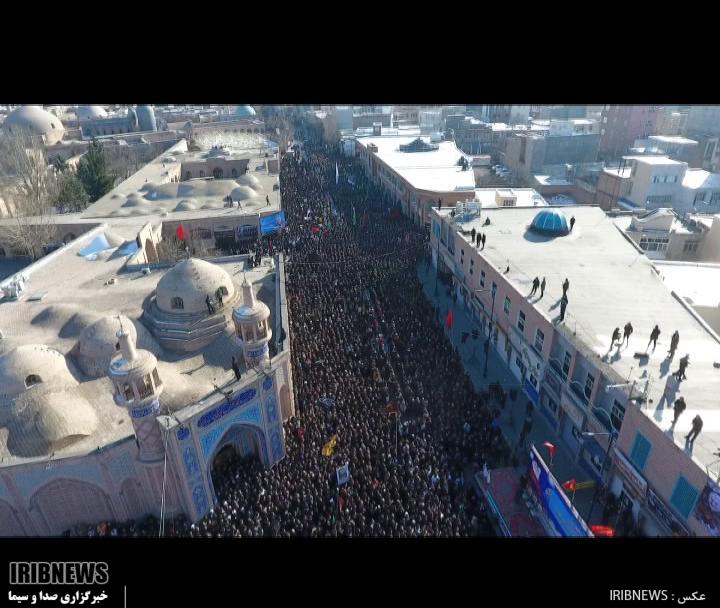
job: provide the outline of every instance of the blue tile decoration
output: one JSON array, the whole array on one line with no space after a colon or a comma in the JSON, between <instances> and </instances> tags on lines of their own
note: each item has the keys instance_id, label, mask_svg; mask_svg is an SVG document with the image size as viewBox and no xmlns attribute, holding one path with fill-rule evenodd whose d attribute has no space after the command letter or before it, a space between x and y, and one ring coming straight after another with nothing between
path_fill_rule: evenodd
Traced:
<instances>
[{"instance_id":1,"label":"blue tile decoration","mask_svg":"<svg viewBox=\"0 0 720 608\"><path fill-rule=\"evenodd\" d=\"M125 452L111 459L108 464L108 468L113 479L117 484L129 477L135 477L136 475L133 456L129 452Z\"/></svg>"},{"instance_id":2,"label":"blue tile decoration","mask_svg":"<svg viewBox=\"0 0 720 608\"><path fill-rule=\"evenodd\" d=\"M131 409L130 411L131 417L136 419L159 413L159 401L155 400L147 407L140 409Z\"/></svg>"},{"instance_id":3,"label":"blue tile decoration","mask_svg":"<svg viewBox=\"0 0 720 608\"><path fill-rule=\"evenodd\" d=\"M266 401L266 409L268 421L270 423L274 423L277 419L277 407L276 402L273 396L269 396Z\"/></svg>"},{"instance_id":4,"label":"blue tile decoration","mask_svg":"<svg viewBox=\"0 0 720 608\"><path fill-rule=\"evenodd\" d=\"M201 428L209 425L234 410L255 398L257 391L253 388L249 388L237 394L230 402L226 401L208 412L198 419L197 426Z\"/></svg>"},{"instance_id":5,"label":"blue tile decoration","mask_svg":"<svg viewBox=\"0 0 720 608\"><path fill-rule=\"evenodd\" d=\"M186 447L183 452L183 458L185 466L188 476L193 476L199 472L199 468L196 456L195 451L192 447Z\"/></svg>"},{"instance_id":6,"label":"blue tile decoration","mask_svg":"<svg viewBox=\"0 0 720 608\"><path fill-rule=\"evenodd\" d=\"M201 439L201 443L203 455L206 460L213 450L217 442L231 425L239 423L250 424L259 427L262 433L262 418L259 405L256 403L251 406L226 420L205 434ZM255 394L255 389L250 389Z\"/></svg>"},{"instance_id":7,"label":"blue tile decoration","mask_svg":"<svg viewBox=\"0 0 720 608\"><path fill-rule=\"evenodd\" d=\"M262 386L264 391L268 391L271 389L273 385L273 381L271 377L267 377L263 382Z\"/></svg>"},{"instance_id":8,"label":"blue tile decoration","mask_svg":"<svg viewBox=\"0 0 720 608\"><path fill-rule=\"evenodd\" d=\"M269 352L269 348L267 344L259 348L253 349L248 349L247 352L248 357L253 358L258 358L262 357Z\"/></svg>"},{"instance_id":9,"label":"blue tile decoration","mask_svg":"<svg viewBox=\"0 0 720 608\"><path fill-rule=\"evenodd\" d=\"M193 490L192 494L196 510L200 514L204 514L208 509L208 505L207 496L203 486L198 484Z\"/></svg>"},{"instance_id":10,"label":"blue tile decoration","mask_svg":"<svg viewBox=\"0 0 720 608\"><path fill-rule=\"evenodd\" d=\"M178 429L176 433L178 440L183 441L187 439L190 435L190 431L187 427L183 426Z\"/></svg>"},{"instance_id":11,"label":"blue tile decoration","mask_svg":"<svg viewBox=\"0 0 720 608\"><path fill-rule=\"evenodd\" d=\"M271 439L272 452L273 456L273 461L276 462L283 457L283 447L281 438L278 430L274 430L272 434Z\"/></svg>"}]
</instances>

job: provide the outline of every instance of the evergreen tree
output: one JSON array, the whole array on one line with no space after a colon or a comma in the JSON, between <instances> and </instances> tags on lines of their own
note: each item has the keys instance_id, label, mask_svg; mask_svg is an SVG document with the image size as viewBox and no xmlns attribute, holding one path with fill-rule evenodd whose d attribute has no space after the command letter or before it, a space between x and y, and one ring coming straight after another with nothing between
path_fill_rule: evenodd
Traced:
<instances>
[{"instance_id":1,"label":"evergreen tree","mask_svg":"<svg viewBox=\"0 0 720 608\"><path fill-rule=\"evenodd\" d=\"M53 166L57 173L64 173L68 169L68 165L66 161L60 156L56 156L53 161Z\"/></svg>"},{"instance_id":2,"label":"evergreen tree","mask_svg":"<svg viewBox=\"0 0 720 608\"><path fill-rule=\"evenodd\" d=\"M95 202L113 188L115 176L111 173L107 157L101 144L94 139L90 145L87 152L81 159L78 168L77 174L85 190L89 196L91 202Z\"/></svg>"},{"instance_id":3,"label":"evergreen tree","mask_svg":"<svg viewBox=\"0 0 720 608\"><path fill-rule=\"evenodd\" d=\"M55 206L73 211L82 211L90 204L90 198L79 178L75 175L71 173L64 173L59 176L57 186L57 193L55 199Z\"/></svg>"}]
</instances>

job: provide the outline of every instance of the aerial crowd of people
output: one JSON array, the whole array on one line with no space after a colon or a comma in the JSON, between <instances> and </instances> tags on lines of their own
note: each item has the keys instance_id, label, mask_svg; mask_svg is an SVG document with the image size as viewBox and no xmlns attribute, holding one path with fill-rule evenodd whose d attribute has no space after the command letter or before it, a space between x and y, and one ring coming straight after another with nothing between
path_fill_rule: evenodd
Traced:
<instances>
[{"instance_id":1,"label":"aerial crowd of people","mask_svg":"<svg viewBox=\"0 0 720 608\"><path fill-rule=\"evenodd\" d=\"M336 153L321 142L308 141L301 152L286 153L281 164L281 190L287 228L258 244L258 256L285 252L296 415L285 428L286 457L269 470L255 460L230 459L214 468L213 482L219 502L203 520L191 525L184 517L165 522L164 535L259 537L269 536L418 537L429 536L452 537L493 534L490 521L472 485L472 476L483 467L508 466L512 456L497 423L499 413L489 395L476 393L451 342L444 337L444 324L424 295L416 268L428 253L428 234L401 215L384 193L365 177L357 161ZM151 519L140 524L107 525L102 534L136 536L157 534L159 520ZM348 482L338 484L337 469L347 464Z\"/></svg>"}]
</instances>

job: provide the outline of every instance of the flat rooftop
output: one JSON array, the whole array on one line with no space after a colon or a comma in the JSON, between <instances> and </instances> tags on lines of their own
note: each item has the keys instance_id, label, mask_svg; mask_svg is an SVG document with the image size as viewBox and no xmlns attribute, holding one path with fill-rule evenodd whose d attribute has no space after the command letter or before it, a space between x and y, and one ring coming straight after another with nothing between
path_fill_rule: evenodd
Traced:
<instances>
[{"instance_id":1,"label":"flat rooftop","mask_svg":"<svg viewBox=\"0 0 720 608\"><path fill-rule=\"evenodd\" d=\"M236 179L198 179L176 182L171 182L170 168L174 166L178 168L185 159L189 161L202 160L202 155L198 153L188 153L186 141L182 140L135 173L86 209L79 217L83 219L113 218L113 225L116 218L143 218L141 224L151 221L170 221L192 217L205 217L213 215L244 215L277 210L280 206L280 191L273 189L273 185L278 183L278 175L268 173L264 168L265 156L257 152L241 156L249 159L248 173ZM231 194L234 200L240 200L240 207L225 207L225 198ZM248 189L249 182L259 186L254 193ZM265 199L267 195L270 200L270 206Z\"/></svg>"},{"instance_id":2,"label":"flat rooftop","mask_svg":"<svg viewBox=\"0 0 720 608\"><path fill-rule=\"evenodd\" d=\"M711 173L703 169L688 169L683 177L682 186L686 188L695 189L720 189L720 174L715 173Z\"/></svg>"},{"instance_id":3,"label":"flat rooftop","mask_svg":"<svg viewBox=\"0 0 720 608\"><path fill-rule=\"evenodd\" d=\"M19 346L31 344L45 345L56 349L70 361L78 386L68 393L68 398L83 398L92 405L99 419L98 429L93 433L53 453L57 457L88 452L134 435L128 412L114 403L112 385L108 378L91 379L83 374L70 352L76 349L81 329L104 317L114 317L121 314L131 319L137 330L137 347L152 351L158 357L158 371L165 387L161 402L172 411L179 411L211 396L214 391L213 382L221 386L234 379L231 369L231 356L239 353L233 338L233 324L229 323L224 334L199 352L184 354L163 350L140 319L144 304L154 292L159 281L172 267L155 269L148 275L138 272L126 272L121 268L127 259L110 252L101 254L93 262L77 254L91 243L99 231L114 231L114 225L84 234L58 252L23 270L29 278L25 291L17 301L0 301L0 328L5 336L0 341L0 356ZM270 324L274 328L275 302L274 268L271 259L265 259L262 266L248 269L243 255L214 262L230 275L238 294L242 293L241 284L245 276L253 285L257 298L270 306ZM11 425L0 426L0 455L5 465L48 456L33 433L25 434ZM242 356L237 358L243 373L255 374L245 369ZM40 300L32 301L33 296L42 296ZM116 284L106 284L113 277Z\"/></svg>"},{"instance_id":4,"label":"flat rooftop","mask_svg":"<svg viewBox=\"0 0 720 608\"><path fill-rule=\"evenodd\" d=\"M547 206L547 201L535 190L531 188L475 188L475 200L481 203L482 208L497 208L496 199L496 193L503 197L515 197L517 206L533 207L542 206Z\"/></svg>"},{"instance_id":5,"label":"flat rooftop","mask_svg":"<svg viewBox=\"0 0 720 608\"><path fill-rule=\"evenodd\" d=\"M662 279L668 287L694 306L713 307L720 307L720 264L665 261L654 261Z\"/></svg>"},{"instance_id":6,"label":"flat rooftop","mask_svg":"<svg viewBox=\"0 0 720 608\"><path fill-rule=\"evenodd\" d=\"M655 165L680 165L687 164L682 162L671 159L665 156L635 156L631 157L627 157L633 159L642 164Z\"/></svg>"},{"instance_id":7,"label":"flat rooftop","mask_svg":"<svg viewBox=\"0 0 720 608\"><path fill-rule=\"evenodd\" d=\"M545 298L527 300L571 342L583 341L580 349L600 367L622 379L645 377L637 383L644 390L646 379L650 378L648 396L655 404L646 404L643 412L664 431L668 431L673 416L671 407L655 410L662 396L667 375L677 369L678 358L689 352L691 363L687 379L680 387L689 409L678 422L673 439L680 450L685 448L683 439L695 414L700 412L705 424L691 455L702 468L718 459L712 454L720 448L720 370L713 367L713 362L720 362L720 344L699 320L688 305L676 299L658 274L652 261L632 246L610 218L598 207L576 206L561 210L568 216L574 215L577 224L568 236L549 238L527 231L538 210L530 208L485 209L480 218L464 224L465 231L474 228L488 235L485 250L480 254L502 274L508 264L511 272L503 277L510 281L521 294L530 294L534 276L545 277L547 281ZM635 331L630 346L616 353L608 351L611 335L615 327L622 327L630 320ZM662 331L656 352L650 355L647 365L639 367L633 353L645 350L649 335L656 322ZM565 322L559 326L559 300L562 295L562 283L567 276L570 282L569 301ZM670 337L676 329L680 335L679 352L670 365L665 359ZM487 217L492 223L488 226L482 225ZM462 236L470 245L470 234ZM442 209L442 215L448 215L450 210Z\"/></svg>"},{"instance_id":8,"label":"flat rooftop","mask_svg":"<svg viewBox=\"0 0 720 608\"><path fill-rule=\"evenodd\" d=\"M653 135L648 137L649 140L667 144L684 145L696 145L699 143L695 140L679 136Z\"/></svg>"},{"instance_id":9,"label":"flat rooftop","mask_svg":"<svg viewBox=\"0 0 720 608\"><path fill-rule=\"evenodd\" d=\"M377 148L377 156L385 163L417 189L436 192L471 191L475 189L475 179L473 170L463 171L457 163L461 157L465 156L470 164L472 158L458 149L454 142L447 141L437 142L438 149L426 152L402 152L399 147L410 143L419 138L412 136L381 136L379 137L360 137L356 140L365 147L374 144ZM430 144L430 138L421 136L422 141Z\"/></svg>"}]
</instances>

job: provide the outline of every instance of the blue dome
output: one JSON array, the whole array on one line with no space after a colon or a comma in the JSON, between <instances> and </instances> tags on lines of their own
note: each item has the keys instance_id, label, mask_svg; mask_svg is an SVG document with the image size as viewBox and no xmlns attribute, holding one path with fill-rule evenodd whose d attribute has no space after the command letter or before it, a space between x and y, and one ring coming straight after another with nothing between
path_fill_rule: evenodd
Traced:
<instances>
[{"instance_id":1,"label":"blue dome","mask_svg":"<svg viewBox=\"0 0 720 608\"><path fill-rule=\"evenodd\" d=\"M241 105L236 108L235 115L240 118L253 118L256 116L256 112L252 106L248 105Z\"/></svg>"},{"instance_id":2,"label":"blue dome","mask_svg":"<svg viewBox=\"0 0 720 608\"><path fill-rule=\"evenodd\" d=\"M570 231L569 222L565 214L558 210L554 209L548 209L539 212L535 217L531 225L531 229L536 232L543 234L554 235L567 235Z\"/></svg>"}]
</instances>

